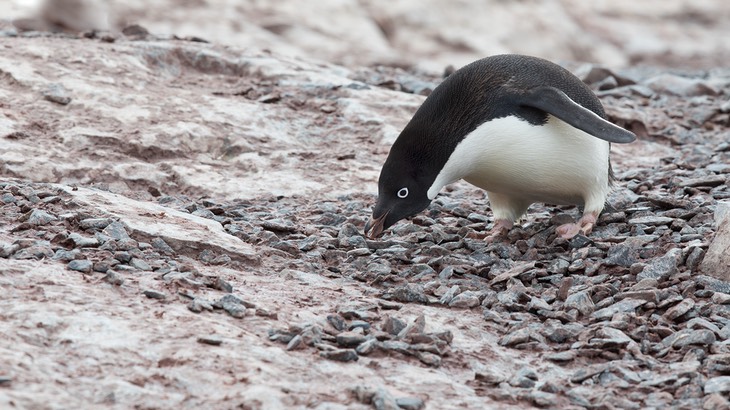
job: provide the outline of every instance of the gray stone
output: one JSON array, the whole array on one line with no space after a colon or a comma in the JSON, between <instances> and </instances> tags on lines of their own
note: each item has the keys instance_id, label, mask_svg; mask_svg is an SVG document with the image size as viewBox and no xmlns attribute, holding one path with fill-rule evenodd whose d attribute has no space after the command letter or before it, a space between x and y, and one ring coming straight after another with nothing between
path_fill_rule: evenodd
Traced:
<instances>
[{"instance_id":1,"label":"gray stone","mask_svg":"<svg viewBox=\"0 0 730 410\"><path fill-rule=\"evenodd\" d=\"M222 309L224 309L227 313L233 317L237 318L241 318L245 317L247 308L244 305L240 299L233 295L227 294L222 297L218 302Z\"/></svg>"},{"instance_id":2,"label":"gray stone","mask_svg":"<svg viewBox=\"0 0 730 410\"><path fill-rule=\"evenodd\" d=\"M29 224L35 226L41 226L49 224L51 222L59 220L57 217L43 210L38 209L34 209L28 214L22 218Z\"/></svg>"},{"instance_id":3,"label":"gray stone","mask_svg":"<svg viewBox=\"0 0 730 410\"><path fill-rule=\"evenodd\" d=\"M81 235L77 233L72 233L67 237L74 242L75 247L83 248L86 247L99 247L99 242L96 237L86 237Z\"/></svg>"},{"instance_id":4,"label":"gray stone","mask_svg":"<svg viewBox=\"0 0 730 410\"><path fill-rule=\"evenodd\" d=\"M211 336L202 336L197 338L197 342L203 344L214 346L219 346L223 343L223 339L219 336L213 335L209 335Z\"/></svg>"},{"instance_id":5,"label":"gray stone","mask_svg":"<svg viewBox=\"0 0 730 410\"><path fill-rule=\"evenodd\" d=\"M174 254L174 250L161 238L153 238L151 242L152 247L158 251L162 252L163 254L170 255Z\"/></svg>"},{"instance_id":6,"label":"gray stone","mask_svg":"<svg viewBox=\"0 0 730 410\"><path fill-rule=\"evenodd\" d=\"M363 356L367 355L371 353L377 349L379 345L379 341L375 338L371 338L366 340L362 343L356 347L356 351L359 355L363 355Z\"/></svg>"},{"instance_id":7,"label":"gray stone","mask_svg":"<svg viewBox=\"0 0 730 410\"><path fill-rule=\"evenodd\" d=\"M104 278L104 281L114 286L120 286L124 283L124 279L116 272L112 270L108 270Z\"/></svg>"},{"instance_id":8,"label":"gray stone","mask_svg":"<svg viewBox=\"0 0 730 410\"><path fill-rule=\"evenodd\" d=\"M479 306L480 302L479 297L479 292L473 291L466 291L457 295L449 302L449 306L457 308L468 309L473 308Z\"/></svg>"},{"instance_id":9,"label":"gray stone","mask_svg":"<svg viewBox=\"0 0 730 410\"><path fill-rule=\"evenodd\" d=\"M418 359L423 363L429 366L434 367L440 367L441 362L442 360L440 356L436 354L424 351L417 351L415 354Z\"/></svg>"},{"instance_id":10,"label":"gray stone","mask_svg":"<svg viewBox=\"0 0 730 410\"><path fill-rule=\"evenodd\" d=\"M429 299L425 294L422 286L418 284L412 284L410 283L405 285L399 286L392 291L391 295L393 300L400 302L407 303L420 303L425 304L429 303Z\"/></svg>"},{"instance_id":11,"label":"gray stone","mask_svg":"<svg viewBox=\"0 0 730 410\"><path fill-rule=\"evenodd\" d=\"M648 216L633 218L628 221L629 224L637 225L639 224L652 226L661 225L667 225L671 223L675 219L667 217L649 215L651 216Z\"/></svg>"},{"instance_id":12,"label":"gray stone","mask_svg":"<svg viewBox=\"0 0 730 410\"><path fill-rule=\"evenodd\" d=\"M103 230L102 233L107 236L111 237L113 239L118 240L131 239L125 227L122 223L118 221L114 221L106 226Z\"/></svg>"},{"instance_id":13,"label":"gray stone","mask_svg":"<svg viewBox=\"0 0 730 410\"><path fill-rule=\"evenodd\" d=\"M90 273L93 267L93 263L88 260L73 260L68 263L67 267L72 270L81 272L86 273Z\"/></svg>"},{"instance_id":14,"label":"gray stone","mask_svg":"<svg viewBox=\"0 0 730 410\"><path fill-rule=\"evenodd\" d=\"M538 380L537 373L532 369L528 367L524 367L519 369L515 375L510 379L509 384L515 387L524 388L533 388L536 384Z\"/></svg>"},{"instance_id":15,"label":"gray stone","mask_svg":"<svg viewBox=\"0 0 730 410\"><path fill-rule=\"evenodd\" d=\"M291 351L300 349L304 347L303 339L301 335L297 335L293 337L292 337L287 344L286 349L287 351Z\"/></svg>"},{"instance_id":16,"label":"gray stone","mask_svg":"<svg viewBox=\"0 0 730 410\"><path fill-rule=\"evenodd\" d=\"M392 316L387 316L383 324L382 329L386 332L394 336L398 335L408 324L404 321Z\"/></svg>"},{"instance_id":17,"label":"gray stone","mask_svg":"<svg viewBox=\"0 0 730 410\"><path fill-rule=\"evenodd\" d=\"M647 278L651 278L659 280L664 280L676 273L679 260L681 257L681 249L675 248L670 250L662 257L652 260L637 276L637 280L642 280Z\"/></svg>"},{"instance_id":18,"label":"gray stone","mask_svg":"<svg viewBox=\"0 0 730 410\"><path fill-rule=\"evenodd\" d=\"M68 95L68 90L60 84L56 83L51 83L42 93L45 100L61 105L66 105L70 103L71 99Z\"/></svg>"},{"instance_id":19,"label":"gray stone","mask_svg":"<svg viewBox=\"0 0 730 410\"><path fill-rule=\"evenodd\" d=\"M721 201L717 203L715 213L715 224L717 229L703 260L700 266L700 271L709 276L727 283L730 282L730 201Z\"/></svg>"},{"instance_id":20,"label":"gray stone","mask_svg":"<svg viewBox=\"0 0 730 410\"><path fill-rule=\"evenodd\" d=\"M690 299L684 299L678 304L668 309L664 315L668 320L674 321L691 310L695 305L694 300Z\"/></svg>"},{"instance_id":21,"label":"gray stone","mask_svg":"<svg viewBox=\"0 0 730 410\"><path fill-rule=\"evenodd\" d=\"M499 344L503 346L514 346L519 344L528 342L530 339L530 334L531 332L529 328L525 327L512 332L504 336L499 340Z\"/></svg>"},{"instance_id":22,"label":"gray stone","mask_svg":"<svg viewBox=\"0 0 730 410\"><path fill-rule=\"evenodd\" d=\"M326 359L336 361L345 362L356 361L360 358L357 353L354 349L333 349L335 350L324 351L320 352L320 356Z\"/></svg>"},{"instance_id":23,"label":"gray stone","mask_svg":"<svg viewBox=\"0 0 730 410\"><path fill-rule=\"evenodd\" d=\"M680 331L670 335L663 339L661 343L665 346L677 348L681 348L692 345L699 345L704 346L713 344L716 340L716 336L712 331L705 329L684 329Z\"/></svg>"},{"instance_id":24,"label":"gray stone","mask_svg":"<svg viewBox=\"0 0 730 410\"><path fill-rule=\"evenodd\" d=\"M55 253L53 257L53 259L67 262L76 259L77 256L80 255L80 251L76 249L70 251L68 250L62 249L58 249Z\"/></svg>"},{"instance_id":25,"label":"gray stone","mask_svg":"<svg viewBox=\"0 0 730 410\"><path fill-rule=\"evenodd\" d=\"M339 346L347 348L355 347L361 344L367 340L367 336L365 336L362 332L354 331L346 331L340 333L336 335L336 341Z\"/></svg>"},{"instance_id":26,"label":"gray stone","mask_svg":"<svg viewBox=\"0 0 730 410\"><path fill-rule=\"evenodd\" d=\"M425 402L419 398L411 397L402 397L396 399L396 403L399 408L403 410L421 410L425 408Z\"/></svg>"},{"instance_id":27,"label":"gray stone","mask_svg":"<svg viewBox=\"0 0 730 410\"><path fill-rule=\"evenodd\" d=\"M711 299L713 303L720 304L730 304L730 294L723 293L719 292L714 292Z\"/></svg>"},{"instance_id":28,"label":"gray stone","mask_svg":"<svg viewBox=\"0 0 730 410\"><path fill-rule=\"evenodd\" d=\"M167 298L165 293L154 290L144 290L143 293L146 297L153 299L163 300Z\"/></svg>"},{"instance_id":29,"label":"gray stone","mask_svg":"<svg viewBox=\"0 0 730 410\"><path fill-rule=\"evenodd\" d=\"M200 313L204 310L213 311L213 306L210 301L206 300L202 298L197 297L191 301L187 306L189 310L195 313Z\"/></svg>"},{"instance_id":30,"label":"gray stone","mask_svg":"<svg viewBox=\"0 0 730 410\"><path fill-rule=\"evenodd\" d=\"M720 376L718 377L714 377L709 379L705 382L704 389L704 394L723 393L730 394L730 376Z\"/></svg>"},{"instance_id":31,"label":"gray stone","mask_svg":"<svg viewBox=\"0 0 730 410\"><path fill-rule=\"evenodd\" d=\"M447 305L452 301L455 296L461 292L461 288L457 285L452 285L440 298L439 303L446 305Z\"/></svg>"},{"instance_id":32,"label":"gray stone","mask_svg":"<svg viewBox=\"0 0 730 410\"><path fill-rule=\"evenodd\" d=\"M113 220L109 218L87 218L80 221L79 224L82 229L92 229L101 230L110 224Z\"/></svg>"},{"instance_id":33,"label":"gray stone","mask_svg":"<svg viewBox=\"0 0 730 410\"><path fill-rule=\"evenodd\" d=\"M129 261L129 265L135 268L136 269L143 271L152 271L151 267L148 263L143 260L139 258L133 258Z\"/></svg>"},{"instance_id":34,"label":"gray stone","mask_svg":"<svg viewBox=\"0 0 730 410\"><path fill-rule=\"evenodd\" d=\"M633 313L635 309L647 303L647 301L639 299L629 299L627 298L613 304L597 311L592 314L592 317L599 320L606 320L610 319L617 313Z\"/></svg>"},{"instance_id":35,"label":"gray stone","mask_svg":"<svg viewBox=\"0 0 730 410\"><path fill-rule=\"evenodd\" d=\"M618 266L629 267L636 262L636 257L633 249L625 245L616 245L609 248L604 264L608 266Z\"/></svg>"},{"instance_id":36,"label":"gray stone","mask_svg":"<svg viewBox=\"0 0 730 410\"><path fill-rule=\"evenodd\" d=\"M591 298L586 291L581 291L569 295L564 304L565 309L576 309L581 315L585 316L589 315L594 312L595 307L593 302Z\"/></svg>"}]
</instances>

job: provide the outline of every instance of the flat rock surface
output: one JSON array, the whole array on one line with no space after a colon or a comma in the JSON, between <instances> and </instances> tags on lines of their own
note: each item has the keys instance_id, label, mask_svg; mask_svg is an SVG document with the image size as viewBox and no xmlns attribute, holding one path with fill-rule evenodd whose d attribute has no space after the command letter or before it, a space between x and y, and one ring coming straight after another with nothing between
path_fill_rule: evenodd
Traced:
<instances>
[{"instance_id":1,"label":"flat rock surface","mask_svg":"<svg viewBox=\"0 0 730 410\"><path fill-rule=\"evenodd\" d=\"M611 69L585 64L568 65L598 93L611 120L637 133L638 142L611 148L617 186L592 235L567 241L557 237L554 222L578 217L576 208L536 203L503 242L481 241L494 220L484 193L462 182L446 188L424 213L396 225L377 241L363 238L362 229L374 203L378 173L391 144L430 89L441 81L440 72L388 67L347 67L280 53L144 35L137 32L112 36L4 32L0 39L0 225L0 408L360 408L724 408L730 367L730 285L715 268L700 268L721 236L728 192L730 108L724 108L730 91L730 72L725 68L679 73L658 68Z\"/></svg>"}]
</instances>

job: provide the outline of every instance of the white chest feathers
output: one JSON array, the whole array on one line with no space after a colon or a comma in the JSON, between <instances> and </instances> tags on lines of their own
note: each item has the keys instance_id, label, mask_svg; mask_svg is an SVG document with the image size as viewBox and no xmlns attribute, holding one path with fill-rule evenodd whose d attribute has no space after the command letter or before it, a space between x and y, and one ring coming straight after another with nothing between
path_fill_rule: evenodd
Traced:
<instances>
[{"instance_id":1,"label":"white chest feathers","mask_svg":"<svg viewBox=\"0 0 730 410\"><path fill-rule=\"evenodd\" d=\"M597 207L601 209L609 192L609 143L583 132L552 116L543 126L535 126L526 121L511 116L493 120L483 124L465 137L458 145L428 191L428 198L433 199L444 186L462 179L487 191L501 194L526 202L544 202L556 204L567 204L586 205L586 209Z\"/></svg>"}]
</instances>

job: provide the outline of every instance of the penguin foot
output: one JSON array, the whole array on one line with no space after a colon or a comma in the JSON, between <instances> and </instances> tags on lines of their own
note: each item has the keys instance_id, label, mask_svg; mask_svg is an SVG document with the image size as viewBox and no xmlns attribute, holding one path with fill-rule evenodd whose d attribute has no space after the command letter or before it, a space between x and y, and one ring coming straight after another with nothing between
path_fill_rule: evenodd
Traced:
<instances>
[{"instance_id":1,"label":"penguin foot","mask_svg":"<svg viewBox=\"0 0 730 410\"><path fill-rule=\"evenodd\" d=\"M570 239L579 234L587 235L590 234L597 220L597 216L591 212L583 215L577 223L570 223L559 226L556 231L558 235L564 239Z\"/></svg>"}]
</instances>

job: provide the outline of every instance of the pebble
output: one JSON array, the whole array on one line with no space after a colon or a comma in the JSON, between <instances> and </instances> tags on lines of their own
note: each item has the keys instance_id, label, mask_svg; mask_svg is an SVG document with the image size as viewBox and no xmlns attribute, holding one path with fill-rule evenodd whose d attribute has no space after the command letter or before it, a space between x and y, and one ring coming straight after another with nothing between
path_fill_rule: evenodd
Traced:
<instances>
[{"instance_id":1,"label":"pebble","mask_svg":"<svg viewBox=\"0 0 730 410\"><path fill-rule=\"evenodd\" d=\"M114 221L109 218L87 218L79 221L79 226L83 229L103 230L104 228Z\"/></svg>"},{"instance_id":2,"label":"pebble","mask_svg":"<svg viewBox=\"0 0 730 410\"><path fill-rule=\"evenodd\" d=\"M396 398L395 402L400 409L405 410L421 410L425 408L425 402L419 398L413 397L403 397L399 398Z\"/></svg>"},{"instance_id":3,"label":"pebble","mask_svg":"<svg viewBox=\"0 0 730 410\"><path fill-rule=\"evenodd\" d=\"M58 218L48 212L38 209L33 209L24 219L27 223L33 226L42 226L58 220Z\"/></svg>"},{"instance_id":4,"label":"pebble","mask_svg":"<svg viewBox=\"0 0 730 410\"><path fill-rule=\"evenodd\" d=\"M593 302L591 298L586 291L580 291L582 292L577 292L570 295L567 298L564 305L566 309L576 309L582 316L587 316L594 312L595 307Z\"/></svg>"},{"instance_id":5,"label":"pebble","mask_svg":"<svg viewBox=\"0 0 730 410\"><path fill-rule=\"evenodd\" d=\"M690 299L684 299L678 304L668 309L664 315L669 321L674 321L691 310L695 305L694 300Z\"/></svg>"},{"instance_id":6,"label":"pebble","mask_svg":"<svg viewBox=\"0 0 730 410\"><path fill-rule=\"evenodd\" d=\"M241 318L245 317L247 308L243 304L242 300L235 296L230 294L225 295L217 302L221 307L224 310L231 316L235 318Z\"/></svg>"},{"instance_id":7,"label":"pebble","mask_svg":"<svg viewBox=\"0 0 730 410\"><path fill-rule=\"evenodd\" d=\"M222 338L218 336L202 336L197 338L198 343L214 346L220 346L223 342Z\"/></svg>"},{"instance_id":8,"label":"pebble","mask_svg":"<svg viewBox=\"0 0 730 410\"><path fill-rule=\"evenodd\" d=\"M89 273L92 271L93 263L88 260L73 260L68 263L67 267L72 270L81 272L85 273Z\"/></svg>"},{"instance_id":9,"label":"pebble","mask_svg":"<svg viewBox=\"0 0 730 410\"><path fill-rule=\"evenodd\" d=\"M661 341L664 346L670 346L677 349L692 345L710 345L716 342L716 336L712 331L705 329L683 329L676 333L670 335Z\"/></svg>"},{"instance_id":10,"label":"pebble","mask_svg":"<svg viewBox=\"0 0 730 410\"><path fill-rule=\"evenodd\" d=\"M336 341L339 346L347 348L355 347L365 342L368 338L362 332L354 331L345 331L336 335Z\"/></svg>"},{"instance_id":11,"label":"pebble","mask_svg":"<svg viewBox=\"0 0 730 410\"><path fill-rule=\"evenodd\" d=\"M114 286L120 286L124 283L124 279L116 272L112 270L108 270L104 278L104 281Z\"/></svg>"},{"instance_id":12,"label":"pebble","mask_svg":"<svg viewBox=\"0 0 730 410\"><path fill-rule=\"evenodd\" d=\"M143 260L139 258L133 258L129 261L129 265L135 268L136 269L143 271L152 271L152 267L146 262Z\"/></svg>"},{"instance_id":13,"label":"pebble","mask_svg":"<svg viewBox=\"0 0 730 410\"><path fill-rule=\"evenodd\" d=\"M167 298L165 293L153 290L144 290L142 293L147 297L153 299L163 300Z\"/></svg>"},{"instance_id":14,"label":"pebble","mask_svg":"<svg viewBox=\"0 0 730 410\"><path fill-rule=\"evenodd\" d=\"M480 305L479 292L473 291L466 291L459 294L452 298L448 305L455 308L468 309L476 307Z\"/></svg>"},{"instance_id":15,"label":"pebble","mask_svg":"<svg viewBox=\"0 0 730 410\"><path fill-rule=\"evenodd\" d=\"M641 280L649 278L660 280L664 280L678 271L678 261L681 256L681 250L676 248L670 250L662 257L652 260L637 276L637 280Z\"/></svg>"},{"instance_id":16,"label":"pebble","mask_svg":"<svg viewBox=\"0 0 730 410\"><path fill-rule=\"evenodd\" d=\"M131 239L125 228L124 224L118 221L113 221L102 230L103 234L113 239L118 240L124 240Z\"/></svg>"},{"instance_id":17,"label":"pebble","mask_svg":"<svg viewBox=\"0 0 730 410\"><path fill-rule=\"evenodd\" d=\"M335 361L346 362L356 361L360 358L357 353L354 349L333 349L335 350L324 351L320 352L320 356L326 359Z\"/></svg>"},{"instance_id":18,"label":"pebble","mask_svg":"<svg viewBox=\"0 0 730 410\"><path fill-rule=\"evenodd\" d=\"M98 247L100 243L96 237L86 237L81 235L77 233L72 233L67 237L73 242L75 247L83 248L86 247Z\"/></svg>"},{"instance_id":19,"label":"pebble","mask_svg":"<svg viewBox=\"0 0 730 410\"><path fill-rule=\"evenodd\" d=\"M393 300L403 303L414 303L429 304L429 299L425 294L422 286L418 284L412 284L410 283L405 285L399 286L392 290L390 294Z\"/></svg>"},{"instance_id":20,"label":"pebble","mask_svg":"<svg viewBox=\"0 0 730 410\"><path fill-rule=\"evenodd\" d=\"M705 383L704 388L704 393L707 394L719 393L730 394L730 376L719 376L708 379Z\"/></svg>"},{"instance_id":21,"label":"pebble","mask_svg":"<svg viewBox=\"0 0 730 410\"><path fill-rule=\"evenodd\" d=\"M612 304L593 313L592 317L598 320L607 320L612 318L614 314L621 313L634 313L635 309L647 303L645 300L637 299L629 299L627 298Z\"/></svg>"}]
</instances>

